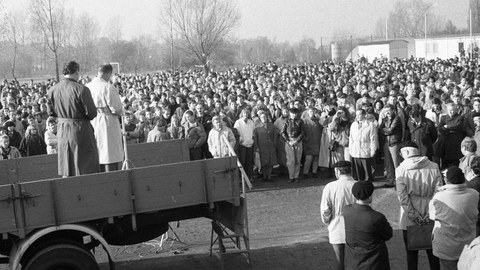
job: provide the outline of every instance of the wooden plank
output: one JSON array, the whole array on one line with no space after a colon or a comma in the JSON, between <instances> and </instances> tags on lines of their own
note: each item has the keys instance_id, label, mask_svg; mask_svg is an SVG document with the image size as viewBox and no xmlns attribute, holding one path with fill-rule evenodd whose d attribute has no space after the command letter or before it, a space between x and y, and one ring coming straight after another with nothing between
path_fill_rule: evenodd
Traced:
<instances>
[{"instance_id":1,"label":"wooden plank","mask_svg":"<svg viewBox=\"0 0 480 270\"><path fill-rule=\"evenodd\" d=\"M25 212L25 216L26 232L30 231L36 228L55 225L55 219L53 206L53 197L52 195L50 181L45 180L43 181L36 181L22 184L22 192L24 197L28 197L23 201L23 207Z\"/></svg>"},{"instance_id":2,"label":"wooden plank","mask_svg":"<svg viewBox=\"0 0 480 270\"><path fill-rule=\"evenodd\" d=\"M208 197L212 202L227 200L234 200L240 196L240 184L238 176L238 169L236 165L233 157L227 157L223 158L206 160L207 182Z\"/></svg>"},{"instance_id":3,"label":"wooden plank","mask_svg":"<svg viewBox=\"0 0 480 270\"><path fill-rule=\"evenodd\" d=\"M58 178L58 166L57 157L56 153L51 155L42 155L22 158L16 159L18 167L18 175L20 182L24 183L37 180L49 179Z\"/></svg>"},{"instance_id":4,"label":"wooden plank","mask_svg":"<svg viewBox=\"0 0 480 270\"><path fill-rule=\"evenodd\" d=\"M0 188L0 232L12 232L16 231L15 213L13 208L14 206L13 201L11 201L7 198L12 198L11 189L11 185L1 185Z\"/></svg>"},{"instance_id":5,"label":"wooden plank","mask_svg":"<svg viewBox=\"0 0 480 270\"><path fill-rule=\"evenodd\" d=\"M191 162L187 163L181 163L150 167L143 168L135 171L135 187L137 198L137 210L140 212L145 212L163 210L206 203L204 195L205 186L201 178L201 162Z\"/></svg>"},{"instance_id":6,"label":"wooden plank","mask_svg":"<svg viewBox=\"0 0 480 270\"><path fill-rule=\"evenodd\" d=\"M18 180L22 183L38 180L58 178L58 163L56 154L50 155L43 155L21 158L13 160L0 160L0 184L8 184L13 183ZM187 144L185 140L171 140L159 142L128 145L129 157L134 166L138 168L141 167L182 162L189 161L189 153Z\"/></svg>"},{"instance_id":7,"label":"wooden plank","mask_svg":"<svg viewBox=\"0 0 480 270\"><path fill-rule=\"evenodd\" d=\"M134 168L143 167L156 165L176 163L180 162L189 161L189 157L188 146L185 140L169 140L167 141L157 142L137 144L129 144L127 149L129 158Z\"/></svg>"},{"instance_id":8,"label":"wooden plank","mask_svg":"<svg viewBox=\"0 0 480 270\"><path fill-rule=\"evenodd\" d=\"M4 185L9 184L8 166L7 163L8 160L2 160L0 163L0 185Z\"/></svg>"},{"instance_id":9,"label":"wooden plank","mask_svg":"<svg viewBox=\"0 0 480 270\"><path fill-rule=\"evenodd\" d=\"M55 179L56 183L57 205L58 224L72 223L108 217L125 215L131 212L129 187L128 178L128 171L117 171L117 172L94 174L75 177Z\"/></svg>"}]
</instances>

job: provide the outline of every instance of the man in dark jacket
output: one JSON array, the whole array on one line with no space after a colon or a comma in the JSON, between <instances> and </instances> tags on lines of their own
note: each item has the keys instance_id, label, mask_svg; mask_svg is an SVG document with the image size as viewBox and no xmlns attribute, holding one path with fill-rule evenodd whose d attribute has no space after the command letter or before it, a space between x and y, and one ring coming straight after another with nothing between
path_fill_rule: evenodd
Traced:
<instances>
[{"instance_id":1,"label":"man in dark jacket","mask_svg":"<svg viewBox=\"0 0 480 270\"><path fill-rule=\"evenodd\" d=\"M208 114L206 113L205 109L205 105L202 103L198 103L195 108L196 112L196 118L198 122L202 125L206 134L207 138L209 133L212 128L212 117ZM204 143L201 147L202 153L202 158L211 158L213 157L208 148L208 144Z\"/></svg>"},{"instance_id":2,"label":"man in dark jacket","mask_svg":"<svg viewBox=\"0 0 480 270\"><path fill-rule=\"evenodd\" d=\"M385 158L386 179L387 181L386 187L395 187L395 170L399 165L401 163L402 159L400 155L400 144L402 141L402 123L400 118L395 113L395 106L388 104L385 108L385 112L386 116L383 120L379 128L380 134L384 135L384 143L383 147Z\"/></svg>"},{"instance_id":3,"label":"man in dark jacket","mask_svg":"<svg viewBox=\"0 0 480 270\"><path fill-rule=\"evenodd\" d=\"M57 130L58 144L58 174L65 177L94 173L99 172L99 158L96 141L94 134L94 130L90 122L97 116L97 109L92 98L90 90L83 85L77 82L79 78L79 64L73 61L65 64L63 71L65 78L50 89L47 94L51 106L49 106L49 115L58 118L58 126Z\"/></svg>"},{"instance_id":4,"label":"man in dark jacket","mask_svg":"<svg viewBox=\"0 0 480 270\"><path fill-rule=\"evenodd\" d=\"M346 240L346 250L345 255L346 269L364 270L390 270L388 251L385 241L391 239L393 232L392 228L384 215L374 210L370 207L374 187L371 182L359 181L354 184L351 191L356 199L356 204L349 205L344 208L344 216Z\"/></svg>"},{"instance_id":5,"label":"man in dark jacket","mask_svg":"<svg viewBox=\"0 0 480 270\"><path fill-rule=\"evenodd\" d=\"M407 124L408 129L409 133L409 140L414 143L418 146L419 154L422 156L426 156L428 159L433 161L433 144L437 139L437 130L434 123L430 120L424 117L421 106L418 104L414 104L410 113L410 117Z\"/></svg>"},{"instance_id":6,"label":"man in dark jacket","mask_svg":"<svg viewBox=\"0 0 480 270\"><path fill-rule=\"evenodd\" d=\"M447 105L447 115L442 116L439 123L439 131L443 139L444 143L439 147L441 147L440 151L442 159L442 168L447 168L451 166L459 166L459 159L463 157L463 155L461 152L461 143L465 136L465 132L464 117L458 113L458 106L452 102Z\"/></svg>"},{"instance_id":7,"label":"man in dark jacket","mask_svg":"<svg viewBox=\"0 0 480 270\"><path fill-rule=\"evenodd\" d=\"M285 141L285 148L287 160L287 166L289 174L289 182L298 182L298 179L300 171L300 164L303 148L302 141L304 137L304 124L302 120L298 118L299 110L295 108L291 108L289 112L289 118L286 122L283 128L282 132L282 136Z\"/></svg>"},{"instance_id":8,"label":"man in dark jacket","mask_svg":"<svg viewBox=\"0 0 480 270\"><path fill-rule=\"evenodd\" d=\"M203 125L198 122L195 117L193 112L188 109L185 113L187 116L187 121L184 126L185 132L185 139L189 148L190 160L200 160L202 156L202 148L205 143L206 145L207 136L205 131Z\"/></svg>"}]
</instances>

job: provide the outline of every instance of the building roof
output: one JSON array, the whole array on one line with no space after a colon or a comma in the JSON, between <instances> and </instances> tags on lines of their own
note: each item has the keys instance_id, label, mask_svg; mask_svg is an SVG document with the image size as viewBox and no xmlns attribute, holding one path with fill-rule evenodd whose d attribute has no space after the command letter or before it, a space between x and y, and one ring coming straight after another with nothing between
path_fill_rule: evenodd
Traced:
<instances>
[{"instance_id":1,"label":"building roof","mask_svg":"<svg viewBox=\"0 0 480 270\"><path fill-rule=\"evenodd\" d=\"M470 39L470 35L466 34L453 34L449 35L435 35L429 36L426 38L431 39ZM476 34L473 34L471 38L474 39L479 39L480 37L480 36L477 32ZM415 38L415 41L420 40L420 41L426 39L423 37Z\"/></svg>"},{"instance_id":2,"label":"building roof","mask_svg":"<svg viewBox=\"0 0 480 270\"><path fill-rule=\"evenodd\" d=\"M408 41L401 39L398 39L394 40L387 40L375 41L362 43L358 44L358 46L362 46L377 45L389 44L395 42L403 42L408 43Z\"/></svg>"}]
</instances>

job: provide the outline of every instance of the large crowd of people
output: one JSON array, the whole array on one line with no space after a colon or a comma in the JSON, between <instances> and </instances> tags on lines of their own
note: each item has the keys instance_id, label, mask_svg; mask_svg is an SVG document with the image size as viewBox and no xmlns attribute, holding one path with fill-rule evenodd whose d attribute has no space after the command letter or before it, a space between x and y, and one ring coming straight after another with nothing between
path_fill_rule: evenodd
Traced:
<instances>
[{"instance_id":1,"label":"large crowd of people","mask_svg":"<svg viewBox=\"0 0 480 270\"><path fill-rule=\"evenodd\" d=\"M224 71L166 71L142 75L112 74L111 69L100 71L97 78L80 77L76 68L75 81L93 88L98 87L120 99L121 103L114 106L92 91L97 112L104 117L92 121L123 122L124 130L106 128L100 132L95 129L95 137L103 136L102 143L106 145L111 132L123 134L127 143L140 143L182 138L187 141L191 160L237 155L247 176L265 181L275 181L274 167L292 183L308 178L319 178L318 171L341 174L347 188L343 186L330 187L329 192L341 192L350 199L323 205L328 211L322 214L322 220L330 226L338 215L342 216L345 202L368 205L370 183L382 179L385 188L396 187L401 206L401 225L407 246L406 226L435 217L433 252L428 252L431 269L451 269L460 255L459 248L444 248L443 245L465 245L478 235L477 221L478 211L476 206L469 214L462 210L473 203L477 206L480 176L480 103L480 66L467 58L425 60L413 59L376 59L370 63L364 59L354 62L340 62L326 61L314 64L290 65L271 63L253 64ZM56 112L64 115L72 112L61 108L58 91L55 104L52 95L59 86L54 80L23 83L4 80L1 85L0 136L1 159L7 159L58 152L57 123L67 126L66 116L52 118L52 106L56 107ZM332 227L334 250L340 259L342 245L348 244L349 231L338 234ZM119 152L114 159L99 157L107 172L111 164L121 162L123 155ZM408 269L416 269L417 253L407 250ZM353 184L351 180L356 180L366 185L354 189L366 191L358 196L351 192ZM449 212L445 205L462 213L461 218ZM477 193L460 191L461 187L473 187ZM388 227L385 227L384 241L389 239ZM116 138L118 149L122 149L120 138ZM368 212L383 222L383 218L375 213ZM449 192L460 198L454 199L445 194ZM425 177L411 172L420 171ZM348 225L336 220L337 225ZM457 227L450 225L462 221ZM343 262L339 263L339 269L343 269ZM440 175L446 169L445 178Z\"/></svg>"}]
</instances>

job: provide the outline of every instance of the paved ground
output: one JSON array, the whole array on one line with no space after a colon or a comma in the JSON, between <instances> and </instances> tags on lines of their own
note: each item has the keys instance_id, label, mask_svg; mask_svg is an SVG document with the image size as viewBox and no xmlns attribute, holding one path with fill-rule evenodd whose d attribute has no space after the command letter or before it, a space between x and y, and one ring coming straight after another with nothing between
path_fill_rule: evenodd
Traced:
<instances>
[{"instance_id":1,"label":"paved ground","mask_svg":"<svg viewBox=\"0 0 480 270\"><path fill-rule=\"evenodd\" d=\"M248 193L248 205L251 245L251 267L256 270L279 269L333 269L332 264L333 253L328 242L327 227L321 223L319 212L321 195L324 185L329 181L327 175L323 175L318 179L306 179L297 184L288 184L285 179L277 179L272 183L255 182L253 190ZM117 266L117 270L206 269L221 269L218 259L208 256L208 251L210 232L210 222L206 219L196 219L181 222L179 227L174 226L175 233L184 244L168 241L162 249L155 245L158 241L152 241L134 246L122 247L114 247L116 258L119 262ZM397 225L399 206L394 188L386 189L380 188L375 190L373 208L385 214L394 229L394 236L388 243L392 269L406 269L406 257L401 232ZM239 255L230 255L225 262L225 269L233 270L249 268L244 258ZM421 252L419 269L429 269L425 253ZM102 264L102 269L108 269L106 264ZM379 187L384 182L376 182ZM174 235L171 231L169 236ZM102 257L101 251L98 256Z\"/></svg>"}]
</instances>

